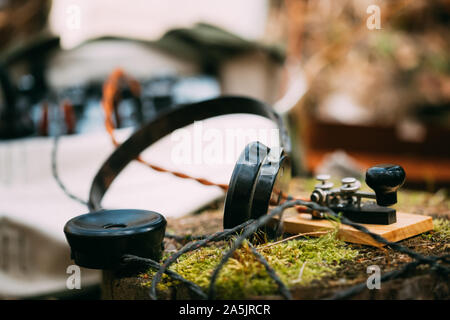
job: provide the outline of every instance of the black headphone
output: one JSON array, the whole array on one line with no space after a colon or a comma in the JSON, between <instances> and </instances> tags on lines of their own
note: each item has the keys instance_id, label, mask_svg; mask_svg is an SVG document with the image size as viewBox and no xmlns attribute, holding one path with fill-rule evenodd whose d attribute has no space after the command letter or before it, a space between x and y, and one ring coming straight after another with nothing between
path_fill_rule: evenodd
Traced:
<instances>
[{"instance_id":1,"label":"black headphone","mask_svg":"<svg viewBox=\"0 0 450 320\"><path fill-rule=\"evenodd\" d=\"M288 133L281 117L267 105L254 99L239 97L221 97L203 102L182 105L162 113L135 132L111 154L101 167L94 178L90 189L88 206L91 213L76 217L67 222L64 231L71 248L71 256L78 265L90 268L103 269L111 269L117 267L123 254L132 254L155 259L160 258L166 223L164 217L156 212L141 210L102 210L101 201L113 181L128 164L135 159L148 147L173 131L198 121L217 116L238 113L254 114L273 120L279 129L280 147L272 149L257 141L249 143L242 152L234 168L225 200L224 215L224 228L228 229L267 213L269 205L277 205L285 197L283 193L290 179L291 171L289 156L291 148Z\"/></svg>"}]
</instances>

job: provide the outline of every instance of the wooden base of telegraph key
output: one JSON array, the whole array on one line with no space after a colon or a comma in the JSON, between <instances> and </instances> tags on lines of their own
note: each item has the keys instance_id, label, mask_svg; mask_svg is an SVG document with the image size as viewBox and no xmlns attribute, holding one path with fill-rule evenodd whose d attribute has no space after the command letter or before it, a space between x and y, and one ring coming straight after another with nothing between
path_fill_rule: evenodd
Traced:
<instances>
[{"instance_id":1,"label":"wooden base of telegraph key","mask_svg":"<svg viewBox=\"0 0 450 320\"><path fill-rule=\"evenodd\" d=\"M362 224L370 231L379 235L390 241L395 242L432 230L433 226L432 218L427 216L397 212L397 222L389 225ZM284 231L293 234L314 232L321 231L333 230L337 227L335 223L325 219L314 219L308 214L300 214L294 209L288 209L283 216ZM364 244L379 247L383 246L368 235L349 226L341 224L339 227L338 238L344 241L353 243Z\"/></svg>"}]
</instances>

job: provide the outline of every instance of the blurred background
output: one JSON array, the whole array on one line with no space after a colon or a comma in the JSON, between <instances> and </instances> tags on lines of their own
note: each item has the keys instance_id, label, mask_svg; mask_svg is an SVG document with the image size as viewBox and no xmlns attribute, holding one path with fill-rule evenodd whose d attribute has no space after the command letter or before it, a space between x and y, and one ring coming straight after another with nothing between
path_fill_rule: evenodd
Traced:
<instances>
[{"instance_id":1,"label":"blurred background","mask_svg":"<svg viewBox=\"0 0 450 320\"><path fill-rule=\"evenodd\" d=\"M104 126L105 118L101 103L105 81L117 67L140 84L139 94L122 84L114 112L115 131L121 142L134 130L163 111L176 108L177 104L199 101L223 95L249 96L272 105L288 122L293 145L294 173L305 178L324 172L337 176L363 176L365 169L379 163L395 163L403 166L407 174L406 187L440 193L447 198L450 181L450 41L449 32L450 2L446 0L425 1L349 0L228 0L165 1L145 0L124 1L114 0L0 0L0 297L10 298L57 297L97 297L100 274L92 270L82 270L83 290L66 289L67 267L71 261L62 230L65 222L72 217L87 212L87 207L66 197L53 177L52 160L57 161L60 177L74 194L86 200L92 177L114 148ZM103 202L110 207L149 208L169 216L178 216L196 211L224 195L222 191L149 170L132 163L116 181ZM233 115L205 121L205 126L222 130L233 128L272 128L273 123L255 116ZM183 172L228 184L233 164L185 166ZM145 159L172 170L181 169L169 160L173 142L165 138L144 152ZM55 152L55 135L62 137L57 156Z\"/></svg>"}]
</instances>

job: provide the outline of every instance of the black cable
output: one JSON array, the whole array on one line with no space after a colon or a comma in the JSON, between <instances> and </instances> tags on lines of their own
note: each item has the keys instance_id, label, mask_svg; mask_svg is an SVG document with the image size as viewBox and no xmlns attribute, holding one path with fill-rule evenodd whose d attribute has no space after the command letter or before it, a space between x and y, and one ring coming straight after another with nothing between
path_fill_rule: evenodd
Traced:
<instances>
[{"instance_id":1,"label":"black cable","mask_svg":"<svg viewBox=\"0 0 450 320\"><path fill-rule=\"evenodd\" d=\"M162 273L164 273L170 265L176 261L180 256L186 253L200 248L212 241L221 241L230 236L235 234L253 222L253 220L249 220L231 229L225 230L221 232L217 232L199 241L189 243L166 260L155 275L152 280L150 292L150 297L155 300L157 299L156 292L156 287L161 278ZM271 268L266 259L250 244L251 249L256 258L265 268L268 274L275 282L278 286L279 290L283 297L290 300L292 296L286 286L278 276L273 268Z\"/></svg>"},{"instance_id":2,"label":"black cable","mask_svg":"<svg viewBox=\"0 0 450 320\"><path fill-rule=\"evenodd\" d=\"M52 174L56 182L60 188L68 197L77 202L87 207L88 203L88 202L82 199L70 192L60 178L58 171L57 162L57 154L59 142L60 135L58 133L54 138L53 142L53 146L51 156L52 170Z\"/></svg>"},{"instance_id":3,"label":"black cable","mask_svg":"<svg viewBox=\"0 0 450 320\"><path fill-rule=\"evenodd\" d=\"M232 256L236 249L240 247L244 241L254 233L262 226L266 224L272 218L277 215L281 215L284 210L291 207L295 206L299 200L295 200L293 201L287 201L271 210L269 213L260 217L245 228L241 236L238 237L233 243L231 249L226 252L223 256L221 260L212 274L209 288L208 297L210 299L215 299L215 283L217 280L220 271L228 260Z\"/></svg>"},{"instance_id":4,"label":"black cable","mask_svg":"<svg viewBox=\"0 0 450 320\"><path fill-rule=\"evenodd\" d=\"M205 299L207 298L206 294L203 291L198 285L186 279L177 273L173 271L167 269L163 272L175 280L179 281L187 285L189 289L195 293L202 298ZM161 270L161 265L152 259L144 258L132 255L124 255L122 258L123 263L126 264L137 263L140 265L145 265L152 268L156 270Z\"/></svg>"},{"instance_id":5,"label":"black cable","mask_svg":"<svg viewBox=\"0 0 450 320\"><path fill-rule=\"evenodd\" d=\"M168 267L178 259L182 254L195 250L204 246L212 241L221 241L229 236L234 235L241 230L253 222L253 220L249 220L231 229L227 229L223 231L215 233L206 237L202 240L197 241L188 243L182 248L170 256L162 265L158 271L153 277L151 286L150 291L150 297L155 300L157 299L156 292L156 288L157 284L161 279L162 274L166 271Z\"/></svg>"},{"instance_id":6,"label":"black cable","mask_svg":"<svg viewBox=\"0 0 450 320\"><path fill-rule=\"evenodd\" d=\"M273 279L278 286L279 291L283 297L287 300L292 300L292 295L288 288L287 287L279 277L274 269L270 266L268 262L263 255L258 252L252 244L249 244L250 247L252 252L257 259L265 268L270 277Z\"/></svg>"}]
</instances>

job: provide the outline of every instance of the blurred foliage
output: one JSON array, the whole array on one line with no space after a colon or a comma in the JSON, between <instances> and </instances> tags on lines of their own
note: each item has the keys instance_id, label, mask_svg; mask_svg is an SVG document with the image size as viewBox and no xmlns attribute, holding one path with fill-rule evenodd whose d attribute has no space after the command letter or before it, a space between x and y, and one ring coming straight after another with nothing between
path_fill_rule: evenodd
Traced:
<instances>
[{"instance_id":1,"label":"blurred foliage","mask_svg":"<svg viewBox=\"0 0 450 320\"><path fill-rule=\"evenodd\" d=\"M450 39L449 35L450 12L450 2L446 0L384 1L352 0L328 1L303 1L285 0L286 10L296 10L295 14L301 18L294 18L294 13L287 13L291 18L291 29L295 29L296 45L291 45L289 54L299 59L304 66L310 85L307 100L311 104L312 110L320 116L326 116L327 111L324 107L324 101L333 94L340 94L348 96L370 116L361 119L362 122L378 123L383 125L392 124L403 118L417 119L421 121L446 126L450 126ZM368 6L373 4L380 6L381 29L369 30L366 23L371 14L367 12Z\"/></svg>"}]
</instances>

